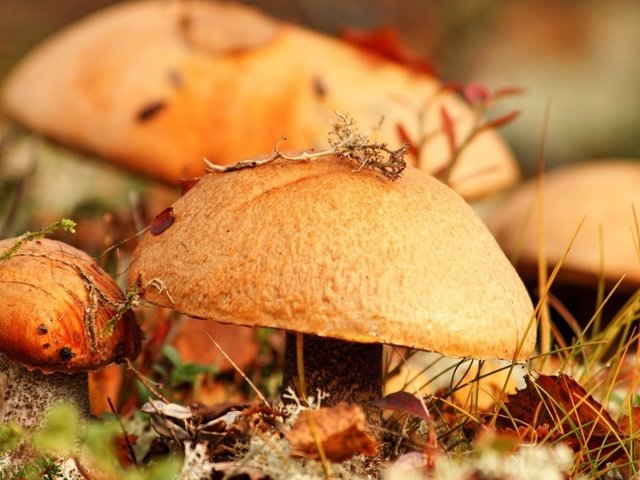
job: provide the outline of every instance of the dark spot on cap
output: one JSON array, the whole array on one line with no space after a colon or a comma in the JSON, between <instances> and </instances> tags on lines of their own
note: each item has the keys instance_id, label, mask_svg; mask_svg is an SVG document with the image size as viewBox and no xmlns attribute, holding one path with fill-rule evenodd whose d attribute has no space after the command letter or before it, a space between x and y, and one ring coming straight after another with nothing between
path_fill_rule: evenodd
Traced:
<instances>
[{"instance_id":1,"label":"dark spot on cap","mask_svg":"<svg viewBox=\"0 0 640 480\"><path fill-rule=\"evenodd\" d=\"M150 120L167 107L167 105L163 100L152 102L141 108L136 115L138 122L145 122Z\"/></svg>"},{"instance_id":2,"label":"dark spot on cap","mask_svg":"<svg viewBox=\"0 0 640 480\"><path fill-rule=\"evenodd\" d=\"M48 331L44 323L43 323L39 325L38 329L40 334L44 334L48 333Z\"/></svg>"},{"instance_id":3,"label":"dark spot on cap","mask_svg":"<svg viewBox=\"0 0 640 480\"><path fill-rule=\"evenodd\" d=\"M158 235L162 233L174 223L175 219L172 207L168 207L159 214L153 220L150 225L150 232L154 235Z\"/></svg>"},{"instance_id":4,"label":"dark spot on cap","mask_svg":"<svg viewBox=\"0 0 640 480\"><path fill-rule=\"evenodd\" d=\"M318 97L323 98L327 95L327 90L326 86L320 77L314 75L313 80L313 88L314 92Z\"/></svg>"},{"instance_id":5,"label":"dark spot on cap","mask_svg":"<svg viewBox=\"0 0 640 480\"><path fill-rule=\"evenodd\" d=\"M176 88L180 88L183 84L183 78L181 74L177 71L175 70L170 70L168 74L169 82Z\"/></svg>"},{"instance_id":6,"label":"dark spot on cap","mask_svg":"<svg viewBox=\"0 0 640 480\"><path fill-rule=\"evenodd\" d=\"M193 188L199 181L201 177L197 177L189 179L183 180L180 181L181 195L183 195Z\"/></svg>"},{"instance_id":7,"label":"dark spot on cap","mask_svg":"<svg viewBox=\"0 0 640 480\"><path fill-rule=\"evenodd\" d=\"M60 358L64 361L69 361L74 355L71 349L72 348L66 347L62 347L59 352Z\"/></svg>"},{"instance_id":8,"label":"dark spot on cap","mask_svg":"<svg viewBox=\"0 0 640 480\"><path fill-rule=\"evenodd\" d=\"M42 345L43 350L44 349L46 349L50 348L50 343L46 343Z\"/></svg>"}]
</instances>

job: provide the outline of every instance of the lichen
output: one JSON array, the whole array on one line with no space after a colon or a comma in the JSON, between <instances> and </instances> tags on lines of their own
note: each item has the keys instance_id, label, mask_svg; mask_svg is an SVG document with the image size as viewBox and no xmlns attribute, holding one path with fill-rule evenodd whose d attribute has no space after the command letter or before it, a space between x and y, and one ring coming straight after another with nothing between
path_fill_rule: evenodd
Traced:
<instances>
[{"instance_id":1,"label":"lichen","mask_svg":"<svg viewBox=\"0 0 640 480\"><path fill-rule=\"evenodd\" d=\"M349 161L355 161L360 165L356 171L366 168L377 170L386 178L393 180L399 179L406 166L405 156L409 147L408 143L395 150L389 148L386 143L370 142L368 135L359 132L354 120L347 115L336 112L337 120L330 122L331 129L328 135L329 149L318 151L307 151L297 154L288 154L281 152L278 145L270 156L258 159L251 159L228 165L220 166L205 159L206 169L209 172L221 173L256 167L281 159L288 161L307 161L331 155Z\"/></svg>"}]
</instances>

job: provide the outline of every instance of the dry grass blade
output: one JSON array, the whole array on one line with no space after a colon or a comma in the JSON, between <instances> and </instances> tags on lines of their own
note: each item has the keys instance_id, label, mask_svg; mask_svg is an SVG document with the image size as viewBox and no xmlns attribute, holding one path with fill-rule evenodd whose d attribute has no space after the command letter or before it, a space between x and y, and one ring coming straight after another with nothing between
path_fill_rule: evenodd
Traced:
<instances>
[{"instance_id":1,"label":"dry grass blade","mask_svg":"<svg viewBox=\"0 0 640 480\"><path fill-rule=\"evenodd\" d=\"M543 288L547 283L547 265L545 241L545 204L543 195L544 189L544 174L546 138L548 129L550 108L550 104L547 103L544 114L543 127L540 142L538 160L538 171L536 187L536 201L538 205L537 211L538 255L538 287L541 292ZM540 316L540 348L542 353L548 353L551 349L551 321L548 304L545 297L541 297Z\"/></svg>"},{"instance_id":2,"label":"dry grass blade","mask_svg":"<svg viewBox=\"0 0 640 480\"><path fill-rule=\"evenodd\" d=\"M246 375L221 347L211 336L208 332L207 335L210 340L222 354L225 358L242 377L254 391L259 398L263 402L268 406L271 404L268 401L256 386Z\"/></svg>"}]
</instances>

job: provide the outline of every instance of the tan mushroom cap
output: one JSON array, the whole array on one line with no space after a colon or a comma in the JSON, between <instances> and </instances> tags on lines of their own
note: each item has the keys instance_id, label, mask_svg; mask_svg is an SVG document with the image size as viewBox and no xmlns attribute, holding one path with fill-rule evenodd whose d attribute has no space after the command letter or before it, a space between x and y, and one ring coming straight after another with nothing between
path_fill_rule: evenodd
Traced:
<instances>
[{"instance_id":1,"label":"tan mushroom cap","mask_svg":"<svg viewBox=\"0 0 640 480\"><path fill-rule=\"evenodd\" d=\"M551 171L544 177L544 210L545 224L544 239L547 261L550 266L554 266L559 262L577 231L576 239L557 277L557 281L593 283L600 273L601 249L603 253L605 279L613 283L625 276L623 284L635 288L640 287L640 252L633 208L640 215L640 162L616 159L608 159L562 166ZM509 256L517 253L519 267L525 275L527 271L535 271L538 255L537 225L538 207L536 196L535 179L524 184L505 199L488 218L488 225L502 247ZM584 219L584 224L577 230Z\"/></svg>"},{"instance_id":2,"label":"tan mushroom cap","mask_svg":"<svg viewBox=\"0 0 640 480\"><path fill-rule=\"evenodd\" d=\"M289 138L285 148L325 147L328 122L336 111L352 116L364 131L376 126L384 116L384 123L373 136L394 145L402 141L397 127L401 125L414 142L423 134L434 135L417 164L431 173L442 169L450 157L449 146L441 130L440 106L444 104L457 125L457 138L462 141L472 124L470 109L452 93L442 93L432 100L441 87L438 80L329 37L274 20L250 8L229 2L177 1L152 0L123 3L97 13L60 32L31 53L11 72L1 98L8 113L27 127L62 141L113 159L137 171L172 182L203 173L203 156L220 165L272 150L284 134ZM515 183L520 172L509 149L495 131L483 132L465 149L452 173L451 185L465 197L477 197ZM423 129L419 124L420 111L428 104Z\"/></svg>"},{"instance_id":3,"label":"tan mushroom cap","mask_svg":"<svg viewBox=\"0 0 640 480\"><path fill-rule=\"evenodd\" d=\"M520 341L522 346L517 359L526 359L534 349L535 327L527 331L533 308L523 284L487 229L459 195L422 171L409 167L398 181L393 182L368 169L354 172L354 164L330 157L306 163L278 161L265 166L228 173L207 175L173 205L174 223L158 235L146 234L133 254L128 280L142 284L147 301L176 309L191 316L244 325L271 327L365 343L387 343L437 351L452 356L512 358Z\"/></svg>"},{"instance_id":4,"label":"tan mushroom cap","mask_svg":"<svg viewBox=\"0 0 640 480\"><path fill-rule=\"evenodd\" d=\"M140 349L141 334L133 314L127 311L116 323L112 334L105 333L105 328L116 312L116 304L124 302L124 297L118 286L87 254L64 243L49 239L29 241L6 260L0 263L0 352L14 362L46 372L65 372L69 373L96 369L118 360L136 357ZM14 245L15 239L0 240L0 253Z\"/></svg>"}]
</instances>

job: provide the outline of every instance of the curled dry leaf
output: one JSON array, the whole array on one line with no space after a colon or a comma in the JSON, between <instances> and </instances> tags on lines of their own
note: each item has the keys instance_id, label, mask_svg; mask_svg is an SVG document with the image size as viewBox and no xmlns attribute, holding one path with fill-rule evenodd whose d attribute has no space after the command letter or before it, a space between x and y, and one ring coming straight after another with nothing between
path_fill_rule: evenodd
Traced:
<instances>
[{"instance_id":1,"label":"curled dry leaf","mask_svg":"<svg viewBox=\"0 0 640 480\"><path fill-rule=\"evenodd\" d=\"M372 435L365 431L365 416L363 410L357 406L351 406L341 403L331 407L325 407L315 410L309 410L302 412L294 424L290 431L286 432L286 436L291 443L291 456L303 456L311 458L319 458L317 442L320 443L328 459L337 462L343 461L359 454L374 456L377 452L377 444Z\"/></svg>"},{"instance_id":2,"label":"curled dry leaf","mask_svg":"<svg viewBox=\"0 0 640 480\"><path fill-rule=\"evenodd\" d=\"M620 460L625 454L618 439L625 436L621 429L601 404L592 397L588 392L567 374L551 375L541 375L534 381L529 376L525 378L526 384L525 388L509 396L506 408L507 414L498 418L497 428L507 430L515 430L525 441L561 440L577 452L588 452L608 461Z\"/></svg>"}]
</instances>

